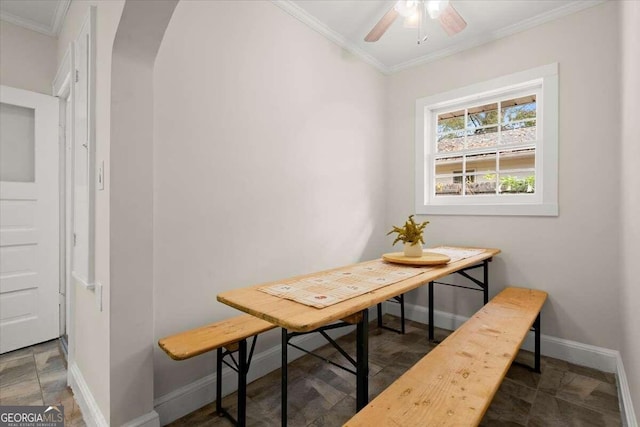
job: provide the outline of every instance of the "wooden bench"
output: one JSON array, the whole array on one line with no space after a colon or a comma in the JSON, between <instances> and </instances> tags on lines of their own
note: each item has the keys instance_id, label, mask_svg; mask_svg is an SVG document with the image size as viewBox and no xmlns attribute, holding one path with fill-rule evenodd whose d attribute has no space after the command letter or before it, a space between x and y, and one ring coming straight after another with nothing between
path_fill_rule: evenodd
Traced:
<instances>
[{"instance_id":1,"label":"wooden bench","mask_svg":"<svg viewBox=\"0 0 640 427\"><path fill-rule=\"evenodd\" d=\"M344 425L349 427L364 426L429 426L433 425L462 426L477 426L482 419L528 332L533 327L535 334L536 355L535 370L540 371L540 311L547 297L547 292L520 288L507 288L499 294L379 395Z\"/></svg>"},{"instance_id":2,"label":"wooden bench","mask_svg":"<svg viewBox=\"0 0 640 427\"><path fill-rule=\"evenodd\" d=\"M255 346L257 335L275 327L275 325L251 315L242 315L176 334L159 340L158 344L173 360L184 360L217 349L216 376L216 411L218 415L227 417L236 425L242 426L246 425L246 377ZM222 367L223 363L238 373L238 387L237 396L238 402L237 421L222 406ZM247 338L254 336L248 355L247 352ZM231 356L233 352L238 352L238 361ZM228 357L233 363L229 363L224 357Z\"/></svg>"}]
</instances>

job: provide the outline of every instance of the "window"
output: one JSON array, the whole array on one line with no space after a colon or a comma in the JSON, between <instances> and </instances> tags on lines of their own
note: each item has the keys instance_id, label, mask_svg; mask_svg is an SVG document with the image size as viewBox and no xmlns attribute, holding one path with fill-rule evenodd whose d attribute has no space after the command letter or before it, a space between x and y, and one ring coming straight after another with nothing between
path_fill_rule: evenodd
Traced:
<instances>
[{"instance_id":1,"label":"window","mask_svg":"<svg viewBox=\"0 0 640 427\"><path fill-rule=\"evenodd\" d=\"M552 64L437 95L416 100L416 212L420 214L497 215L539 215L554 216L558 215L557 194L557 147L558 93L557 64Z\"/></svg>"},{"instance_id":2,"label":"window","mask_svg":"<svg viewBox=\"0 0 640 427\"><path fill-rule=\"evenodd\" d=\"M462 184L463 180L463 175L462 177L463 172L462 170L458 170L453 172L454 176L453 177L453 182L456 183ZM466 170L467 174L467 182L475 182L475 177L473 174L474 171L475 173L475 169L468 169Z\"/></svg>"}]
</instances>

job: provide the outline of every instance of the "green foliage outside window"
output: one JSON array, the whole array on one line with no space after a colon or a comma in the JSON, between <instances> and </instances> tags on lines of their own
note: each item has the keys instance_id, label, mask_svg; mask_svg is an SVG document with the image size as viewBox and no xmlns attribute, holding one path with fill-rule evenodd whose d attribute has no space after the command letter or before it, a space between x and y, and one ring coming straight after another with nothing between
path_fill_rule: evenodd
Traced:
<instances>
[{"instance_id":1,"label":"green foliage outside window","mask_svg":"<svg viewBox=\"0 0 640 427\"><path fill-rule=\"evenodd\" d=\"M535 188L535 177L534 175L523 178L519 178L514 176L507 175L509 176L502 176L500 179L500 187L502 192L517 193L530 193L534 192ZM488 174L483 177L487 180L491 181L495 180L495 174Z\"/></svg>"}]
</instances>

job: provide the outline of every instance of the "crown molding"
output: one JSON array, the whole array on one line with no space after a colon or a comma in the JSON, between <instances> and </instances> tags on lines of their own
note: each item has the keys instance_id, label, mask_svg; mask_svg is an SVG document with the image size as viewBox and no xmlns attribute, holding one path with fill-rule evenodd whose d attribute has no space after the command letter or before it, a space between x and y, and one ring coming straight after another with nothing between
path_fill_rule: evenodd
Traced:
<instances>
[{"instance_id":1,"label":"crown molding","mask_svg":"<svg viewBox=\"0 0 640 427\"><path fill-rule=\"evenodd\" d=\"M0 20L2 20L21 27L43 34L51 37L55 37L55 35L48 26L44 26L33 21L25 19L4 11L0 13Z\"/></svg>"},{"instance_id":2,"label":"crown molding","mask_svg":"<svg viewBox=\"0 0 640 427\"><path fill-rule=\"evenodd\" d=\"M71 0L59 0L53 20L52 25L52 31L56 37L59 35L65 20L68 10L70 6Z\"/></svg>"},{"instance_id":3,"label":"crown molding","mask_svg":"<svg viewBox=\"0 0 640 427\"><path fill-rule=\"evenodd\" d=\"M53 17L51 21L50 25L43 25L32 20L14 15L5 11L0 12L0 19L18 26L52 37L56 37L58 36L70 5L71 0L59 0Z\"/></svg>"},{"instance_id":4,"label":"crown molding","mask_svg":"<svg viewBox=\"0 0 640 427\"><path fill-rule=\"evenodd\" d=\"M491 34L495 39L505 37L534 27L580 11L603 3L609 0L582 0L578 1L574 1L563 6L541 14L537 15L514 24L495 31Z\"/></svg>"},{"instance_id":5,"label":"crown molding","mask_svg":"<svg viewBox=\"0 0 640 427\"><path fill-rule=\"evenodd\" d=\"M358 57L365 62L373 66L381 72L385 74L389 74L389 68L384 64L355 45L347 40L344 36L333 30L290 0L272 0L272 3L279 7L294 17L341 47Z\"/></svg>"},{"instance_id":6,"label":"crown molding","mask_svg":"<svg viewBox=\"0 0 640 427\"><path fill-rule=\"evenodd\" d=\"M439 50L427 55L389 67L389 70L391 74L413 67L431 62L505 37L530 29L537 26L554 20L603 3L609 0L587 0L583 1L574 1L551 11L537 15L527 19L492 32L486 36L477 38L466 43L459 44L443 49Z\"/></svg>"},{"instance_id":7,"label":"crown molding","mask_svg":"<svg viewBox=\"0 0 640 427\"><path fill-rule=\"evenodd\" d=\"M540 14L492 32L483 37L476 38L468 42L459 44L407 61L394 65L388 66L350 42L343 36L328 27L323 23L290 0L272 0L273 3L313 29L366 62L372 65L384 74L392 74L413 67L431 62L484 44L534 27L603 3L610 0L580 0L574 1L551 11Z\"/></svg>"}]
</instances>

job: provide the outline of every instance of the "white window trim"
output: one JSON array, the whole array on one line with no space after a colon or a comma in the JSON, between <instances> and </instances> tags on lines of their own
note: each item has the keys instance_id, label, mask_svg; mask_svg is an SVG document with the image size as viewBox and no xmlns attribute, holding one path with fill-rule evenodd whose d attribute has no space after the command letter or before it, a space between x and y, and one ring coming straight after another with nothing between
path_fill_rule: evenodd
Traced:
<instances>
[{"instance_id":1,"label":"white window trim","mask_svg":"<svg viewBox=\"0 0 640 427\"><path fill-rule=\"evenodd\" d=\"M543 66L505 76L416 100L415 121L415 209L417 214L446 215L503 215L558 216L558 63ZM459 197L451 198L445 205L440 202L434 203L430 193L432 189L430 169L431 146L429 136L432 124L424 118L432 116L432 111L452 105L486 98L506 90L517 90L535 80L542 80L541 95L537 101L541 106L538 120L543 123L542 138L543 144L536 148L536 195L507 195L470 198Z\"/></svg>"}]
</instances>

